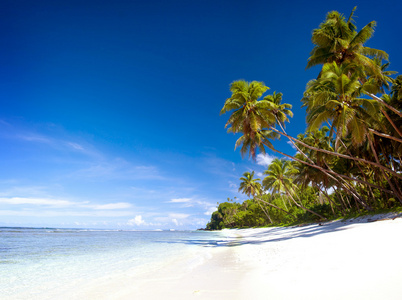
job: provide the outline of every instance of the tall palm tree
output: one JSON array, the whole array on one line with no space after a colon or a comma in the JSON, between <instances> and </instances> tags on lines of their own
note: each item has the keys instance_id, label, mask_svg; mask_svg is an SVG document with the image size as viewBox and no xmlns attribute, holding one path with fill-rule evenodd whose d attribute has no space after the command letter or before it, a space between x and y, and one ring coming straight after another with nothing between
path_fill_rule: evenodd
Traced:
<instances>
[{"instance_id":1,"label":"tall palm tree","mask_svg":"<svg viewBox=\"0 0 402 300\"><path fill-rule=\"evenodd\" d=\"M369 75L381 73L381 69L376 62L367 56L371 56L380 59L388 59L388 55L385 51L369 48L364 46L365 42L372 37L376 24L375 20L369 23L358 32L356 31L356 27L353 23L353 16L356 6L352 11L347 21L345 17L337 11L333 11L328 13L324 22L320 24L319 28L314 30L312 36L312 41L315 46L311 52L308 61L307 68L320 64L334 62L340 64L346 61L353 62L364 67L365 72Z\"/></svg>"}]
</instances>

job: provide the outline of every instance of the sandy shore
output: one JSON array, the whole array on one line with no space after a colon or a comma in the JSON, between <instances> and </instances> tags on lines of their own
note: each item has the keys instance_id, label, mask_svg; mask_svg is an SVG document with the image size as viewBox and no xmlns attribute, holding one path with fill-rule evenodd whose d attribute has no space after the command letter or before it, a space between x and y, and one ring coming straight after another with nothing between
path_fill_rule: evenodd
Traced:
<instances>
[{"instance_id":1,"label":"sandy shore","mask_svg":"<svg viewBox=\"0 0 402 300\"><path fill-rule=\"evenodd\" d=\"M402 218L393 219L388 215L343 222L339 221L325 224L290 228L276 228L233 230L222 230L222 241L208 247L201 248L196 257L178 257L177 261L171 262L162 268L148 273L140 277L123 275L106 278L102 283L89 287L79 296L88 299L266 299L402 299Z\"/></svg>"}]
</instances>

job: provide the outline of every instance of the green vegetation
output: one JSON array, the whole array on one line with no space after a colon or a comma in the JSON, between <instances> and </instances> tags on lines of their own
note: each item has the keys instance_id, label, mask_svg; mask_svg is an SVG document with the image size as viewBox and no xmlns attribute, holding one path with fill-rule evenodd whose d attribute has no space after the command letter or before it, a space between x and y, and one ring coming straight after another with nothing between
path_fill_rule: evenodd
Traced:
<instances>
[{"instance_id":1,"label":"green vegetation","mask_svg":"<svg viewBox=\"0 0 402 300\"><path fill-rule=\"evenodd\" d=\"M258 151L264 154L267 148L287 158L274 160L265 171L263 180L254 177L254 172L246 172L242 176L239 190L251 198L241 204L231 201L220 204L217 211L213 213L207 229L247 227L313 222L387 210L399 210L402 205L402 112L402 75L392 78L396 72L388 71L388 54L384 51L365 47L364 43L374 34L375 21L371 22L358 31L353 20L354 9L348 19L336 11L328 13L326 18L312 34L313 48L306 67L323 65L317 78L308 82L302 100L302 106L306 108L307 130L295 138L286 134L285 125L293 115L290 104L282 104L282 93L264 94L269 89L263 82L238 80L230 85L231 97L226 100L220 114L232 112L226 124L228 132L242 134L235 144L244 156L247 152L254 160ZM287 138L299 152L293 156L282 152L274 147L273 142L281 137Z\"/></svg>"}]
</instances>

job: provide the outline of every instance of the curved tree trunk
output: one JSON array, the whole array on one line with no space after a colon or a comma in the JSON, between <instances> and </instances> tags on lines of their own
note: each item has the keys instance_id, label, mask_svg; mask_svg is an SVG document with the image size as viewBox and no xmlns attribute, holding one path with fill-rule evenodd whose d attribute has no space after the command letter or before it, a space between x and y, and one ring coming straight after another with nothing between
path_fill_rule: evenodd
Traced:
<instances>
[{"instance_id":1,"label":"curved tree trunk","mask_svg":"<svg viewBox=\"0 0 402 300\"><path fill-rule=\"evenodd\" d=\"M269 128L276 132L304 146L307 148L320 152L344 158L362 162L368 164L375 166L384 170L392 174L401 179L402 179L402 175L378 163L372 162L361 158L355 157L350 156L331 151L318 148L309 145L278 130L273 127Z\"/></svg>"},{"instance_id":2,"label":"curved tree trunk","mask_svg":"<svg viewBox=\"0 0 402 300\"><path fill-rule=\"evenodd\" d=\"M321 191L330 203L332 211L334 216L336 216L334 209L332 205L332 204L336 206L334 207L337 207L336 203L330 198L326 191L323 191L320 186L319 186L315 183L312 184L317 187L319 191ZM342 206L341 204L341 209L342 213L345 213L342 207Z\"/></svg>"},{"instance_id":3,"label":"curved tree trunk","mask_svg":"<svg viewBox=\"0 0 402 300\"><path fill-rule=\"evenodd\" d=\"M402 143L402 139L400 139L390 135L376 131L376 130L369 128L369 131L379 136L384 137L390 139L391 139L400 143Z\"/></svg>"},{"instance_id":4,"label":"curved tree trunk","mask_svg":"<svg viewBox=\"0 0 402 300\"><path fill-rule=\"evenodd\" d=\"M361 180L357 178L352 178L348 176L340 174L337 173L329 170L327 170L319 166L308 163L295 157L293 157L274 148L273 148L268 147L272 150L291 159L299 162L309 166L320 170L326 174L332 174L331 178L333 179L342 185L344 185L341 183L335 178L332 176L337 176L343 178L345 178L352 181L355 181L370 185L393 195L394 195L394 193L383 188L367 182ZM368 204L361 203L368 211L372 211L372 208L367 205ZM352 196L354 196L355 197L356 196L352 194Z\"/></svg>"},{"instance_id":5,"label":"curved tree trunk","mask_svg":"<svg viewBox=\"0 0 402 300\"><path fill-rule=\"evenodd\" d=\"M278 119L279 118L276 118L277 122L280 126L282 130L285 135L289 140L301 154L305 157L314 165L317 165L295 144L292 137L288 136L286 132L281 124ZM343 185L346 190L350 192L355 199L358 199L359 202L364 202L364 200L360 199L352 190L344 186L344 184L336 180L336 178L331 177L331 176L328 172L321 170L322 171L328 176L333 179L340 183L342 185ZM363 206L368 207L369 207L367 204L361 203ZM334 172L334 174L341 176L340 174ZM328 166L327 164L328 169L332 171ZM341 180L345 181L344 179Z\"/></svg>"},{"instance_id":6,"label":"curved tree trunk","mask_svg":"<svg viewBox=\"0 0 402 300\"><path fill-rule=\"evenodd\" d=\"M301 208L306 211L307 211L319 217L324 220L326 220L328 219L315 212L309 209L298 203L295 200L291 195L291 194L285 185L284 186L286 193L291 200L292 198L292 200L296 205L297 206ZM284 184L283 181L282 184Z\"/></svg>"},{"instance_id":7,"label":"curved tree trunk","mask_svg":"<svg viewBox=\"0 0 402 300\"><path fill-rule=\"evenodd\" d=\"M268 204L268 205L273 207L284 212L289 215L295 219L298 219L295 216L285 210L284 210L281 208L268 202L256 197L257 200L262 202Z\"/></svg>"},{"instance_id":8,"label":"curved tree trunk","mask_svg":"<svg viewBox=\"0 0 402 300\"><path fill-rule=\"evenodd\" d=\"M381 171L382 173L385 178L393 191L394 191L395 195L398 199L401 204L402 204L402 197L399 193L398 191L394 186L391 180L386 173L382 170ZM378 163L379 161L379 160L373 144L371 137L369 136L368 138L371 149L375 158Z\"/></svg>"},{"instance_id":9,"label":"curved tree trunk","mask_svg":"<svg viewBox=\"0 0 402 300\"><path fill-rule=\"evenodd\" d=\"M375 94L368 93L369 96L375 100L379 102L395 113L401 117L402 117L402 113L400 112L395 108L387 103L382 99L374 95Z\"/></svg>"},{"instance_id":10,"label":"curved tree trunk","mask_svg":"<svg viewBox=\"0 0 402 300\"><path fill-rule=\"evenodd\" d=\"M398 117L402 117L402 113L390 105L385 102L385 101L378 97L373 94L371 94L369 93L368 95L375 100L379 102L398 115L400 116ZM397 127L389 116L384 109L380 108L381 111L398 134L402 137L402 133L398 127Z\"/></svg>"},{"instance_id":11,"label":"curved tree trunk","mask_svg":"<svg viewBox=\"0 0 402 300\"><path fill-rule=\"evenodd\" d=\"M273 223L272 220L268 214L262 206L260 202L258 201L257 201L260 207L264 213L267 217L270 223L272 224ZM254 197L255 199L255 196Z\"/></svg>"}]
</instances>

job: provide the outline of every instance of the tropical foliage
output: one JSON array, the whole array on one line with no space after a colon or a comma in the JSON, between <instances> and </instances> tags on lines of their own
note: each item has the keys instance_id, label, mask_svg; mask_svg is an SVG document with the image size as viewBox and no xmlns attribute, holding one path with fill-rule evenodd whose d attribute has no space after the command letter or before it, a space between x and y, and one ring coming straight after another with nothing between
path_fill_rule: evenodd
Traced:
<instances>
[{"instance_id":1,"label":"tropical foliage","mask_svg":"<svg viewBox=\"0 0 402 300\"><path fill-rule=\"evenodd\" d=\"M263 82L238 80L230 85L231 96L225 102L220 114L231 112L226 125L228 132L241 134L235 144L235 148L239 147L242 155L249 154L254 160L258 152L263 153L270 149L284 158L274 160L264 173L262 180L254 177L255 173L246 172L242 176L239 190L251 198L243 203L227 202L220 204L207 227L213 229L286 223L309 220L316 221L339 217L358 212L393 208L402 206L402 76L392 77L396 72L388 71L388 55L385 51L365 47L365 42L372 37L376 25L373 20L358 32L353 20L354 8L348 19L338 12L334 11L327 14L326 18L312 34L313 47L306 67L322 66L317 78L308 82L301 101L306 110L307 131L294 138L286 133L285 124L293 115L290 104L282 103L282 93L265 94L269 89ZM289 140L298 150L297 155L290 155L275 148L274 141L282 137Z\"/></svg>"}]
</instances>

